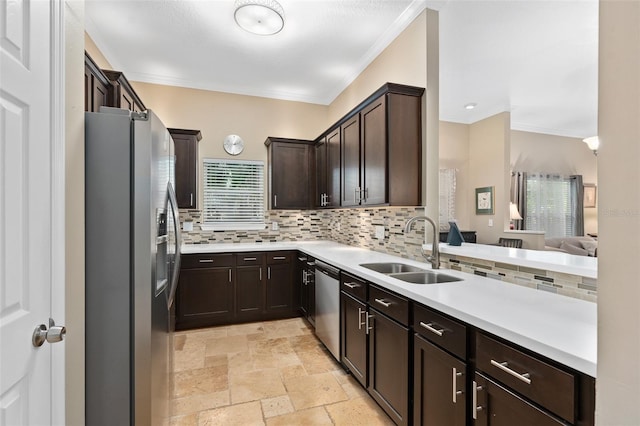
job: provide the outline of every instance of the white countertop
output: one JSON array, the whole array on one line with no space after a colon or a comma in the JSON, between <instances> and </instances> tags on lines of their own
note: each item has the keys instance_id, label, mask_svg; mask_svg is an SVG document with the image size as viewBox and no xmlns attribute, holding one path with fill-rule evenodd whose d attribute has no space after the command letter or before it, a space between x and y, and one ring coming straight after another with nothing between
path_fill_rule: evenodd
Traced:
<instances>
[{"instance_id":1,"label":"white countertop","mask_svg":"<svg viewBox=\"0 0 640 426\"><path fill-rule=\"evenodd\" d=\"M182 250L184 254L197 253L235 252L262 250L300 250L320 260L428 306L543 355L591 376L596 377L597 345L597 307L594 303L451 270L441 270L447 274L459 277L464 281L450 283L423 285L407 283L359 266L361 263L398 261L428 269L428 264L368 250L326 241L296 241L273 243L231 243L184 245ZM452 253L472 257L472 254ZM533 267L545 269L541 264ZM456 249L466 249L465 245Z\"/></svg>"},{"instance_id":2,"label":"white countertop","mask_svg":"<svg viewBox=\"0 0 640 426\"><path fill-rule=\"evenodd\" d=\"M489 245L465 243L460 246L451 246L447 244L439 244L440 252L452 255L461 256L534 268L597 279L597 258L593 257L573 255L566 253L555 251L520 249ZM431 244L427 244L422 247L427 250L431 250Z\"/></svg>"}]
</instances>

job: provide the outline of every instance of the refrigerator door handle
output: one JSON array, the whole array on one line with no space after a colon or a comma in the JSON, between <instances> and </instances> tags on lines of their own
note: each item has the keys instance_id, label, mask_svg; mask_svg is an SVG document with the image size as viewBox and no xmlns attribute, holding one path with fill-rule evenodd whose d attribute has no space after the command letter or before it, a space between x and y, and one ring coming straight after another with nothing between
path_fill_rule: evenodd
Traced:
<instances>
[{"instance_id":1,"label":"refrigerator door handle","mask_svg":"<svg viewBox=\"0 0 640 426\"><path fill-rule=\"evenodd\" d=\"M171 308L174 301L177 288L181 262L181 229L179 219L177 197L170 181L167 188L168 194L168 199L172 216L175 235L174 241L175 245L173 273L171 279L167 295L168 309Z\"/></svg>"}]
</instances>

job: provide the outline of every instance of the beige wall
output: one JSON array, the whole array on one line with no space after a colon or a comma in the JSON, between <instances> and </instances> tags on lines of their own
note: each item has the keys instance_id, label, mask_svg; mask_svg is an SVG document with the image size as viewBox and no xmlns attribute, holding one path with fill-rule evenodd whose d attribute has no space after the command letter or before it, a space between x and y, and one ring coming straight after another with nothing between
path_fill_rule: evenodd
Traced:
<instances>
[{"instance_id":1,"label":"beige wall","mask_svg":"<svg viewBox=\"0 0 640 426\"><path fill-rule=\"evenodd\" d=\"M244 160L260 160L265 162L266 173L267 150L263 142L269 136L306 139L315 139L324 129L327 113L326 106L209 91L135 82L131 82L134 88L147 107L155 112L167 127L190 129L199 129L202 133L202 139L199 143L199 176L202 176L202 158L232 158ZM229 156L223 149L223 139L230 134L238 134L245 142L245 151L236 157ZM198 205L202 206L202 188L200 188Z\"/></svg>"},{"instance_id":2,"label":"beige wall","mask_svg":"<svg viewBox=\"0 0 640 426\"><path fill-rule=\"evenodd\" d=\"M503 232L509 226L508 211L509 180L510 118L510 113L504 112L469 125L469 172L471 187L467 190L471 229L476 230L478 242L486 244L496 243ZM494 215L475 215L475 191L476 187L494 187ZM489 226L489 220L493 220L493 226Z\"/></svg>"},{"instance_id":3,"label":"beige wall","mask_svg":"<svg viewBox=\"0 0 640 426\"><path fill-rule=\"evenodd\" d=\"M599 259L598 282L603 283L598 290L598 362L596 390L596 424L601 426L616 425L640 425L640 308L640 273L638 267L640 256L640 126L638 119L640 115L640 1L601 1L600 5L599 70L599 135L602 141L598 156L599 210Z\"/></svg>"},{"instance_id":4,"label":"beige wall","mask_svg":"<svg viewBox=\"0 0 640 426\"><path fill-rule=\"evenodd\" d=\"M66 392L65 398L66 426L84 425L84 338L85 334L84 297L85 293L84 280L84 117L84 2L73 0L65 2L65 155L65 275L66 282L65 297L65 323L67 330L65 341L65 370Z\"/></svg>"},{"instance_id":5,"label":"beige wall","mask_svg":"<svg viewBox=\"0 0 640 426\"><path fill-rule=\"evenodd\" d=\"M592 183L597 184L597 158L580 138L574 138L519 131L513 130L511 134L511 141L510 166L512 171L539 172L551 172L567 174L579 174L583 176L584 183ZM587 207L584 211L585 225L585 233L597 233L598 229L597 216L597 209Z\"/></svg>"},{"instance_id":6,"label":"beige wall","mask_svg":"<svg viewBox=\"0 0 640 426\"><path fill-rule=\"evenodd\" d=\"M102 69L113 70L113 67L100 50L96 45L92 38L85 31L84 36L85 49L97 65Z\"/></svg>"}]
</instances>

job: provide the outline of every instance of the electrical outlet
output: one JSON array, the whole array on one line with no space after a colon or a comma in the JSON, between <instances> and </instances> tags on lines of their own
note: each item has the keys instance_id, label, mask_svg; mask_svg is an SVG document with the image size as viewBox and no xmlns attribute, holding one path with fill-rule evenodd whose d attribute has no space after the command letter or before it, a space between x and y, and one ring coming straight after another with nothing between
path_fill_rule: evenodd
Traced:
<instances>
[{"instance_id":1,"label":"electrical outlet","mask_svg":"<svg viewBox=\"0 0 640 426\"><path fill-rule=\"evenodd\" d=\"M375 226L375 237L380 240L384 240L385 236L385 227L383 226Z\"/></svg>"},{"instance_id":2,"label":"electrical outlet","mask_svg":"<svg viewBox=\"0 0 640 426\"><path fill-rule=\"evenodd\" d=\"M488 219L488 225L489 227L493 227L494 226L493 219Z\"/></svg>"},{"instance_id":3,"label":"electrical outlet","mask_svg":"<svg viewBox=\"0 0 640 426\"><path fill-rule=\"evenodd\" d=\"M278 222L275 221L273 222L272 223L271 229L274 231L278 231L279 229L279 227Z\"/></svg>"}]
</instances>

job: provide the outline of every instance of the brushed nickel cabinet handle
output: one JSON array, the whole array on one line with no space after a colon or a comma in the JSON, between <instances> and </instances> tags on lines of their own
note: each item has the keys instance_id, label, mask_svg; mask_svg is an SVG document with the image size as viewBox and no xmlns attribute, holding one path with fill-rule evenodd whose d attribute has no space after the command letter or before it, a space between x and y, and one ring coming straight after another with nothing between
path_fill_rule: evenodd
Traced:
<instances>
[{"instance_id":1,"label":"brushed nickel cabinet handle","mask_svg":"<svg viewBox=\"0 0 640 426\"><path fill-rule=\"evenodd\" d=\"M231 283L232 281L232 270L230 267L228 273L229 282Z\"/></svg>"},{"instance_id":2,"label":"brushed nickel cabinet handle","mask_svg":"<svg viewBox=\"0 0 640 426\"><path fill-rule=\"evenodd\" d=\"M388 302L387 302L383 299L374 299L375 301L376 302L385 307L390 307L392 303Z\"/></svg>"},{"instance_id":3,"label":"brushed nickel cabinet handle","mask_svg":"<svg viewBox=\"0 0 640 426\"><path fill-rule=\"evenodd\" d=\"M361 287L360 286L360 284L356 283L348 282L344 282L344 285L352 289Z\"/></svg>"},{"instance_id":4,"label":"brushed nickel cabinet handle","mask_svg":"<svg viewBox=\"0 0 640 426\"><path fill-rule=\"evenodd\" d=\"M276 256L272 259L277 260L285 260L286 258L286 256Z\"/></svg>"},{"instance_id":5,"label":"brushed nickel cabinet handle","mask_svg":"<svg viewBox=\"0 0 640 426\"><path fill-rule=\"evenodd\" d=\"M443 329L441 329L439 330L433 327L433 323L429 323L427 324L423 322L420 322L420 326L437 335L441 337L442 337L445 330Z\"/></svg>"},{"instance_id":6,"label":"brushed nickel cabinet handle","mask_svg":"<svg viewBox=\"0 0 640 426\"><path fill-rule=\"evenodd\" d=\"M199 259L199 263L213 263L213 259Z\"/></svg>"},{"instance_id":7,"label":"brushed nickel cabinet handle","mask_svg":"<svg viewBox=\"0 0 640 426\"><path fill-rule=\"evenodd\" d=\"M361 330L363 325L365 325L365 322L362 321L362 314L365 313L366 313L366 311L361 309L362 308L358 307L358 313L359 317L358 322L358 326L359 330Z\"/></svg>"},{"instance_id":8,"label":"brushed nickel cabinet handle","mask_svg":"<svg viewBox=\"0 0 640 426\"><path fill-rule=\"evenodd\" d=\"M508 362L498 362L492 359L491 360L491 365L492 365L507 373L516 378L529 385L531 384L530 373L519 373L515 371L508 367Z\"/></svg>"},{"instance_id":9,"label":"brushed nickel cabinet handle","mask_svg":"<svg viewBox=\"0 0 640 426\"><path fill-rule=\"evenodd\" d=\"M246 257L242 259L245 261L254 261L258 259L255 257Z\"/></svg>"},{"instance_id":10,"label":"brushed nickel cabinet handle","mask_svg":"<svg viewBox=\"0 0 640 426\"><path fill-rule=\"evenodd\" d=\"M457 403L457 396L462 394L463 392L464 391L457 390L457 378L462 376L462 373L457 371L457 370L454 366L452 369L452 399L453 403Z\"/></svg>"},{"instance_id":11,"label":"brushed nickel cabinet handle","mask_svg":"<svg viewBox=\"0 0 640 426\"><path fill-rule=\"evenodd\" d=\"M373 330L373 328L374 328L372 324L370 324L370 319L375 317L373 316L375 315L371 315L367 312L365 312L365 324L366 334L369 334L369 331Z\"/></svg>"},{"instance_id":12,"label":"brushed nickel cabinet handle","mask_svg":"<svg viewBox=\"0 0 640 426\"><path fill-rule=\"evenodd\" d=\"M478 412L482 411L483 407L478 405L478 397L477 392L483 390L482 386L478 386L476 381L474 380L472 383L473 388L472 397L472 416L474 420L477 420L478 416L477 417Z\"/></svg>"}]
</instances>

